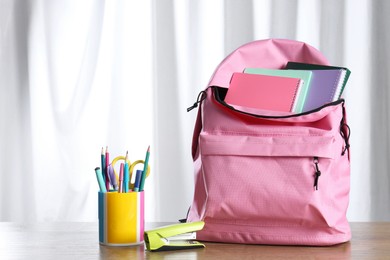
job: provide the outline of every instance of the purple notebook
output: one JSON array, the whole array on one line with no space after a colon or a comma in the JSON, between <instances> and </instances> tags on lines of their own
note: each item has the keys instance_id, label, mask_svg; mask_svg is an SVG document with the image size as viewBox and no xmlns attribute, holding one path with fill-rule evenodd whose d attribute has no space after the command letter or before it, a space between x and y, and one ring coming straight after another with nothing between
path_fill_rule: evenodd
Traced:
<instances>
[{"instance_id":1,"label":"purple notebook","mask_svg":"<svg viewBox=\"0 0 390 260\"><path fill-rule=\"evenodd\" d=\"M333 70L312 70L312 76L310 85L304 106L303 111L308 111L319 107L325 104L336 100L339 98L340 92L342 89L342 85L345 74L345 72L343 76L343 71L339 69Z\"/></svg>"}]
</instances>

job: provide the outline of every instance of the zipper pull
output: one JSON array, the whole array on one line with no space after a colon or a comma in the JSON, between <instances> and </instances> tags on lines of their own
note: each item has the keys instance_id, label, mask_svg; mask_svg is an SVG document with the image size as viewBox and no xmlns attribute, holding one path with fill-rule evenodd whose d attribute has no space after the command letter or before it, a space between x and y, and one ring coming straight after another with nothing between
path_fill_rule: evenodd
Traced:
<instances>
[{"instance_id":1,"label":"zipper pull","mask_svg":"<svg viewBox=\"0 0 390 260\"><path fill-rule=\"evenodd\" d=\"M350 147L349 140L351 131L350 128L346 122L345 117L346 112L345 110L344 101L342 104L342 119L340 123L340 134L344 140L345 141L345 145L342 151L341 155L343 156L346 152L348 149L348 152Z\"/></svg>"},{"instance_id":2,"label":"zipper pull","mask_svg":"<svg viewBox=\"0 0 390 260\"><path fill-rule=\"evenodd\" d=\"M198 104L205 100L207 96L207 93L205 91L201 91L198 95L196 102L191 106L187 108L187 112L189 112L195 108L198 107Z\"/></svg>"},{"instance_id":3,"label":"zipper pull","mask_svg":"<svg viewBox=\"0 0 390 260\"><path fill-rule=\"evenodd\" d=\"M340 133L345 142L345 145L342 151L341 155L343 156L350 147L349 141L350 135L350 127L345 123L341 123L340 128Z\"/></svg>"},{"instance_id":4,"label":"zipper pull","mask_svg":"<svg viewBox=\"0 0 390 260\"><path fill-rule=\"evenodd\" d=\"M318 166L319 160L318 162L318 157L314 157L314 162L316 171L315 173L314 186L315 190L318 190L318 180L321 175L321 171L320 171Z\"/></svg>"}]
</instances>

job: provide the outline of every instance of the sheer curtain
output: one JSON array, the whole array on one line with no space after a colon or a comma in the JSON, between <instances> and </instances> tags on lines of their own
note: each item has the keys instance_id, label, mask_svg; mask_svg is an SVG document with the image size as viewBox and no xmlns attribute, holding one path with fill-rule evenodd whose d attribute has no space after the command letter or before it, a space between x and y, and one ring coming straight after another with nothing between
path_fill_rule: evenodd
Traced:
<instances>
[{"instance_id":1,"label":"sheer curtain","mask_svg":"<svg viewBox=\"0 0 390 260\"><path fill-rule=\"evenodd\" d=\"M100 164L100 149L108 145L112 157L129 152L130 160L143 159L147 146L151 145L151 175L146 184L146 221L174 221L185 216L193 195L193 171L190 152L192 133L196 112L187 113L186 108L194 103L198 93L204 88L218 63L233 50L248 41L270 38L288 38L306 42L322 51L332 64L349 67L353 71L345 93L351 136L352 161L350 206L348 213L350 221L390 220L389 133L389 112L388 44L390 40L387 27L390 23L386 13L390 6L386 1L361 0L357 1L283 0L221 0L209 1L205 0L87 1L48 1L40 0L22 1L0 0L0 86L1 90L0 167L0 221L97 221L97 185L93 169Z\"/></svg>"}]
</instances>

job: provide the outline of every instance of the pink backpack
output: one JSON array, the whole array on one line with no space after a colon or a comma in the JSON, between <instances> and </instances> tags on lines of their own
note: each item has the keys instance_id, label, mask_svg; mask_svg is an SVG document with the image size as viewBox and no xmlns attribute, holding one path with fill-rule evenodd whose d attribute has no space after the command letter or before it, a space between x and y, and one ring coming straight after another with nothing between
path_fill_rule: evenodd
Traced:
<instances>
[{"instance_id":1,"label":"pink backpack","mask_svg":"<svg viewBox=\"0 0 390 260\"><path fill-rule=\"evenodd\" d=\"M232 107L223 101L233 72L241 72L248 67L257 67L281 69L290 61L329 65L326 59L318 50L304 43L290 40L271 39L252 42L242 46L225 58L217 68L206 90L201 92L194 107L199 106L198 114L194 131L192 149L195 171L195 189L194 198L187 218L188 222L203 220L206 226L197 233L197 239L205 241L254 244L314 245L330 245L348 241L351 237L350 228L346 216L349 200L350 180L349 133L343 99L334 102L301 114L281 113L277 114L254 109Z\"/></svg>"}]
</instances>

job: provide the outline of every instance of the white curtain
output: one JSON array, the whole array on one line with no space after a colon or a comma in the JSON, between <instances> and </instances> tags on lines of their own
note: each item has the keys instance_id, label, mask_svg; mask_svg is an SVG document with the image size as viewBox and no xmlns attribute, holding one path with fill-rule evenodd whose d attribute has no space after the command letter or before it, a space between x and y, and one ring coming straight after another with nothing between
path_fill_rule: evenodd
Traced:
<instances>
[{"instance_id":1,"label":"white curtain","mask_svg":"<svg viewBox=\"0 0 390 260\"><path fill-rule=\"evenodd\" d=\"M345 92L349 124L351 128L351 152L352 158L350 204L348 216L351 221L367 221L390 220L390 194L389 83L390 34L387 28L390 24L387 12L390 8L390 2L383 0L252 0L155 0L133 1L74 0L62 1L36 0L27 1L0 0L0 104L1 108L0 149L0 221L97 221L97 184L93 169L100 164L100 150L107 145L112 158L128 151L131 161L144 158L147 147L151 145L151 175L146 184L146 221L175 221L185 216L193 196L193 171L190 151L192 134L196 112L187 113L185 109L194 103L198 93L204 88L218 63L233 50L252 40L271 38L288 38L306 42L322 51L332 64L349 67L352 73Z\"/></svg>"}]
</instances>

